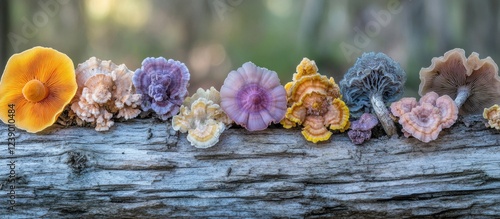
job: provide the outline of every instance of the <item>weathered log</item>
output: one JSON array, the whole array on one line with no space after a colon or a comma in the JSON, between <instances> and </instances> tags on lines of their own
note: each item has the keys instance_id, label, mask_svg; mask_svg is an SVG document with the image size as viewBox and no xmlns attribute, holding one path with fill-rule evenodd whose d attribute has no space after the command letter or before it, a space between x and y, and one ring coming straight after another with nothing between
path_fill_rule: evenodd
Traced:
<instances>
[{"instance_id":1,"label":"weathered log","mask_svg":"<svg viewBox=\"0 0 500 219\"><path fill-rule=\"evenodd\" d=\"M379 218L416 216L433 217L471 217L492 218L500 216L500 131L486 128L481 118L477 116L461 119L453 127L442 132L439 139L427 144L412 138L398 137L372 139L361 146L352 145L346 134L335 134L328 143L315 144L305 141L298 129L288 130L277 128L254 132L233 128L226 131L217 145L208 149L196 149L187 142L185 134L176 134L168 124L149 119L117 123L110 132L98 133L91 128L75 127L54 130L42 135L16 131L17 138L14 158L7 154L7 126L0 124L1 156L2 207L1 216L39 218L111 217L120 218L136 217L155 218L168 216L255 217L318 217ZM8 209L10 199L7 195L12 184L16 186L14 211ZM15 159L15 182L9 182L9 162Z\"/></svg>"}]
</instances>

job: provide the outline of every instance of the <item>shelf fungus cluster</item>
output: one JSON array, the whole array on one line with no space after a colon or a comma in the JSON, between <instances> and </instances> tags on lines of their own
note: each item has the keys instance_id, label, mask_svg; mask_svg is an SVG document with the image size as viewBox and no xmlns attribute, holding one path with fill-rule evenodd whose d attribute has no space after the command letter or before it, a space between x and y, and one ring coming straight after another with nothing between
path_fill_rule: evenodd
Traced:
<instances>
[{"instance_id":1,"label":"shelf fungus cluster","mask_svg":"<svg viewBox=\"0 0 500 219\"><path fill-rule=\"evenodd\" d=\"M77 91L77 85L75 77L75 72L72 60L66 55L51 48L39 47L35 47L14 55L8 60L0 82L0 119L7 124L14 124L17 128L25 130L31 133L39 132L52 125L70 102Z\"/></svg>"},{"instance_id":2,"label":"shelf fungus cluster","mask_svg":"<svg viewBox=\"0 0 500 219\"><path fill-rule=\"evenodd\" d=\"M483 117L488 120L487 127L494 128L498 130L500 130L500 106L497 104L494 105L488 108L485 108L483 112Z\"/></svg>"},{"instance_id":3,"label":"shelf fungus cluster","mask_svg":"<svg viewBox=\"0 0 500 219\"><path fill-rule=\"evenodd\" d=\"M399 64L383 53L375 53L371 52L362 54L357 60L354 66L348 70L340 84L340 88L343 95L344 100L349 108L353 118L358 118L364 113L374 113L377 117L387 135L391 136L397 133L394 123L390 117L387 105L401 98L404 91L404 84L406 80L406 74Z\"/></svg>"},{"instance_id":4,"label":"shelf fungus cluster","mask_svg":"<svg viewBox=\"0 0 500 219\"><path fill-rule=\"evenodd\" d=\"M117 65L109 61L104 61L93 57L83 63L79 64L76 70L76 76L78 85L78 89L71 105L71 110L82 120L86 122L92 123L97 131L107 131L114 123L113 118L118 118L131 119L136 117L141 111L139 107L141 99L141 95L136 93L132 81L133 72L128 69L124 64Z\"/></svg>"},{"instance_id":5,"label":"shelf fungus cluster","mask_svg":"<svg viewBox=\"0 0 500 219\"><path fill-rule=\"evenodd\" d=\"M285 114L287 105L286 102L286 93L284 87L280 84L280 80L276 72L256 66L253 62L246 62L238 69L230 72L225 80L220 92L221 98L221 107L226 113L236 124L240 125L250 131L257 131L266 129L272 122L277 123L282 120Z\"/></svg>"},{"instance_id":6,"label":"shelf fungus cluster","mask_svg":"<svg viewBox=\"0 0 500 219\"><path fill-rule=\"evenodd\" d=\"M407 137L412 136L423 142L429 142L437 138L442 129L451 127L457 119L458 115L458 108L453 100L447 95L440 96L434 92L429 92L417 102L415 98L403 98L400 100L391 104L391 111L394 116L399 117L399 122L402 126L402 130L406 138Z\"/></svg>"},{"instance_id":7,"label":"shelf fungus cluster","mask_svg":"<svg viewBox=\"0 0 500 219\"><path fill-rule=\"evenodd\" d=\"M292 128L299 124L303 126L302 134L307 140L315 143L327 140L331 137L332 132L327 129L338 130L342 132L346 130L349 126L349 110L341 98L340 90L333 78L329 78L318 73L318 69L314 61L304 58L295 70L297 71L293 76L293 81L286 84L285 87L287 95L288 108L285 117L280 123L286 128Z\"/></svg>"},{"instance_id":8,"label":"shelf fungus cluster","mask_svg":"<svg viewBox=\"0 0 500 219\"><path fill-rule=\"evenodd\" d=\"M174 130L184 133L188 132L187 139L192 145L198 148L206 148L214 146L219 141L219 137L222 133L225 130L229 127L232 121L222 110L220 106L220 93L214 88L212 87L206 91L200 88L197 91L192 97L187 97L180 108L180 113L172 118L172 126Z\"/></svg>"},{"instance_id":9,"label":"shelf fungus cluster","mask_svg":"<svg viewBox=\"0 0 500 219\"><path fill-rule=\"evenodd\" d=\"M432 63L429 67L420 69L420 76L421 82L419 88L419 94L422 96L429 92L433 91L441 95L447 95L454 99L461 115L481 113L484 108L500 103L500 78L498 74L498 65L489 57L484 59L480 59L478 54L474 52L467 58L465 56L465 50L456 48L447 52L443 56L432 59Z\"/></svg>"},{"instance_id":10,"label":"shelf fungus cluster","mask_svg":"<svg viewBox=\"0 0 500 219\"><path fill-rule=\"evenodd\" d=\"M137 69L133 78L133 83L137 89L137 93L142 95L142 102L141 106L143 111L153 110L158 115L160 119L165 120L177 114L181 105L188 94L187 88L189 84L190 76L189 70L184 63L177 61L171 59L167 60L163 57L155 58L150 57L143 60L141 68Z\"/></svg>"},{"instance_id":11,"label":"shelf fungus cluster","mask_svg":"<svg viewBox=\"0 0 500 219\"><path fill-rule=\"evenodd\" d=\"M93 57L74 68L72 60L64 54L50 48L35 47L10 57L0 80L0 120L32 133L40 132L55 123L60 115L64 123L81 125L92 124L97 131L108 131L117 118L127 120L137 117L143 111L152 111L162 120L171 119L173 129L187 134L187 140L196 148L207 148L215 145L224 131L235 123L250 131L264 130L272 123L279 123L286 129L302 125L301 133L308 142L328 141L334 132L343 132L349 129L348 136L354 144L360 144L371 138L372 130L379 122L387 135L397 135L395 120L400 124L405 137L412 136L421 141L428 142L435 140L443 129L451 127L459 115L483 113L483 117L488 120L487 126L500 130L500 78L497 64L489 57L482 59L474 52L467 58L463 49L452 49L440 57L433 58L429 67L420 69L419 101L414 98L402 98L407 74L398 63L383 53L364 53L346 73L338 86L333 78L321 75L315 62L304 57L297 67L291 82L282 87L277 73L249 62L230 72L219 92L213 87L207 90L200 89L192 96L188 98L190 72L184 63L170 59L149 57L142 60L142 66L133 73L123 64L119 65Z\"/></svg>"}]
</instances>

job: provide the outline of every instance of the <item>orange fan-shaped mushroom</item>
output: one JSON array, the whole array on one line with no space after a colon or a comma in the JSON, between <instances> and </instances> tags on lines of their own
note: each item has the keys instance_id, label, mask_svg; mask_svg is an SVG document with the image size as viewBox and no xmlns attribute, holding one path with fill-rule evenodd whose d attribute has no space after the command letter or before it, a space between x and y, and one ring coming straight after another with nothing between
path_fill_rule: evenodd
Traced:
<instances>
[{"instance_id":1,"label":"orange fan-shaped mushroom","mask_svg":"<svg viewBox=\"0 0 500 219\"><path fill-rule=\"evenodd\" d=\"M35 47L18 54L14 54L8 61L0 82L0 119L6 124L9 118L8 108L10 104L15 110L14 118L16 127L34 133L41 131L54 123L65 107L71 100L76 93L77 87L75 72L72 60L66 55L50 48L39 47Z\"/></svg>"}]
</instances>

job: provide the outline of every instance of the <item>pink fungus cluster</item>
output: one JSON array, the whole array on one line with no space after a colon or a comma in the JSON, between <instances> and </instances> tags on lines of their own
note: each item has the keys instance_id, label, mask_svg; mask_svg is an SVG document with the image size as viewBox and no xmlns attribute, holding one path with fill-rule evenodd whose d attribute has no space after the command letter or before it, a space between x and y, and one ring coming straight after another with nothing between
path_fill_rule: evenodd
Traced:
<instances>
[{"instance_id":1,"label":"pink fungus cluster","mask_svg":"<svg viewBox=\"0 0 500 219\"><path fill-rule=\"evenodd\" d=\"M454 101L447 95L440 96L434 92L428 92L417 102L415 98L403 98L399 101L392 103L390 108L393 115L399 118L399 122L402 126L402 130L406 138L407 137L412 136L426 143L436 139L441 131L442 129L451 127L455 122L458 116L458 108Z\"/></svg>"}]
</instances>

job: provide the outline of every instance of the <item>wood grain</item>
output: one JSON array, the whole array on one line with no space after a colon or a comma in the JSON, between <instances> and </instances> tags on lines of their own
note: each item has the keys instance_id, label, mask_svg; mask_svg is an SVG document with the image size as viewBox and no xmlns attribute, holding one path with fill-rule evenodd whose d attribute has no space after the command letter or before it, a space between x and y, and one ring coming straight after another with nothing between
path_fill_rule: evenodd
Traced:
<instances>
[{"instance_id":1,"label":"wood grain","mask_svg":"<svg viewBox=\"0 0 500 219\"><path fill-rule=\"evenodd\" d=\"M396 137L391 138L383 137L373 139L361 146L352 145L346 134L335 134L328 143L314 144L304 140L299 129L270 128L264 131L254 132L233 128L224 132L219 143L210 149L196 149L187 142L185 134L176 134L168 124L149 119L117 123L111 131L99 134L91 128L73 127L62 129L55 128L43 134L30 134L19 130L15 152L16 170L16 199L15 212L7 209L8 196L2 195L0 214L11 217L48 218L87 218L104 217L117 218L146 217L221 217L256 218L283 217L302 218L331 217L350 218L453 217L494 218L500 216L500 131L485 128L483 120L478 116L462 118L453 127L442 132L438 140L426 144L412 138ZM11 159L7 152L7 126L1 124L0 129L1 161L0 178L3 194L8 193L8 164Z\"/></svg>"}]
</instances>

